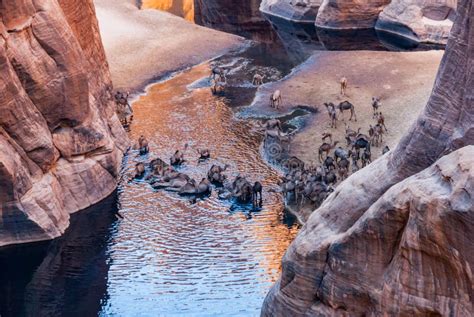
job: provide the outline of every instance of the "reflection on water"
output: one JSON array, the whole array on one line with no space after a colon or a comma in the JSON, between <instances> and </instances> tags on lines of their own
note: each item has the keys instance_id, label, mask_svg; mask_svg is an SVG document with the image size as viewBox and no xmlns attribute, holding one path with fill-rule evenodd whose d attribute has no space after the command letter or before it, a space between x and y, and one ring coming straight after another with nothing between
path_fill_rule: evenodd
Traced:
<instances>
[{"instance_id":1,"label":"reflection on water","mask_svg":"<svg viewBox=\"0 0 474 317\"><path fill-rule=\"evenodd\" d=\"M215 193L209 198L193 204L172 193L161 191L153 191L149 185L143 182L124 182L120 188L120 201L121 211L125 218L114 236L109 250L111 263L108 280L108 298L103 311L105 315L135 315L146 310L150 315L175 313L184 314L258 314L263 299L271 284L278 277L281 257L298 230L294 223L289 226L283 223L283 209L281 199L277 194L264 193L264 210L254 212L248 207L234 206L217 198ZM135 118L130 135L134 139L143 134L150 140L151 154L147 157L137 157L135 152L129 155L128 171L131 173L135 160L149 160L155 157L167 158L178 148L182 148L187 141L191 147L210 148L214 159L206 163L197 163L195 151L188 150L188 163L180 170L197 179L203 177L212 163L217 162L231 164L229 175L243 174L253 181L259 180L268 188L274 186L279 175L264 163L259 154L260 135L252 132L252 125L235 119L232 110L225 104L225 100L212 96L208 87L188 90L209 75L209 65L201 65L168 81L152 86L147 93L134 103Z\"/></svg>"},{"instance_id":2,"label":"reflection on water","mask_svg":"<svg viewBox=\"0 0 474 317\"><path fill-rule=\"evenodd\" d=\"M110 260L107 249L112 235L117 228L116 206L117 196L114 194L100 203L71 217L71 224L65 235L53 241L3 248L0 252L0 313L1 317L33 316L95 316L101 309L102 303L107 299L107 279Z\"/></svg>"},{"instance_id":3,"label":"reflection on water","mask_svg":"<svg viewBox=\"0 0 474 317\"><path fill-rule=\"evenodd\" d=\"M229 84L243 93L232 93L232 89L220 97L212 96L209 86L210 65L201 65L163 82L154 85L134 103L135 118L129 136L135 140L143 133L150 142L150 155L139 157L133 149L126 158L124 177L115 196L88 210L73 215L70 227L64 236L51 242L0 250L0 312L0 316L80 316L241 315L258 315L264 297L279 274L281 258L299 229L292 218L285 215L280 195L268 192L269 188L274 188L279 175L263 161L259 152L262 136L251 123L235 119L232 107L242 104L242 96L254 93L254 88L248 83L255 68L280 76L288 72L292 64L284 63L277 69L265 58L258 58L259 47L252 47L247 51L219 59L217 63L229 70ZM230 164L228 175L233 178L237 173L247 176L250 181L261 181L264 186L264 204L262 210L252 210L251 206L242 206L219 200L215 192L209 198L192 203L170 192L153 190L147 182L128 180L136 161L148 161L158 156L166 160L178 148L182 148L186 142L194 147L210 148L213 156L209 162L197 163L195 150L187 150L187 163L180 170L197 179L203 178L212 163ZM124 217L117 221L117 210Z\"/></svg>"},{"instance_id":4,"label":"reflection on water","mask_svg":"<svg viewBox=\"0 0 474 317\"><path fill-rule=\"evenodd\" d=\"M173 14L184 18L189 21L194 22L194 0L141 0L141 9L156 9L169 12Z\"/></svg>"}]
</instances>

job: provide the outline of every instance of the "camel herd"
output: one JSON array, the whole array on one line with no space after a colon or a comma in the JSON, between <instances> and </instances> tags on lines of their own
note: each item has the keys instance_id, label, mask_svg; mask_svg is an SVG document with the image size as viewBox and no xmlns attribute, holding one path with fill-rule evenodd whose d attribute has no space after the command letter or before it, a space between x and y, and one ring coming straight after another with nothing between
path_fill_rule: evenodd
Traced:
<instances>
[{"instance_id":1,"label":"camel herd","mask_svg":"<svg viewBox=\"0 0 474 317\"><path fill-rule=\"evenodd\" d=\"M329 116L331 129L336 129L339 120L338 112L345 124L345 143L338 140L333 141L333 135L330 130L323 133L321 138L322 142L318 149L318 164L305 165L303 161L294 156L283 160L287 172L279 184L278 192L282 193L287 203L300 205L309 204L318 206L331 193L338 182L343 180L353 173L372 162L372 147L379 147L383 145L383 136L388 130L385 124L385 118L380 110L381 105L380 98L372 97L372 103L374 124L369 125L368 134L361 133L361 127L356 131L351 129L344 120L344 112L350 112L349 121L357 121L355 106L347 100L343 101L336 105L330 102L324 104ZM210 195L214 187L220 199L234 199L241 203L252 203L254 207L262 205L262 184L257 181L252 184L243 176L238 175L233 181L229 181L225 175L228 165L222 166L214 164L199 182L179 171L179 167L188 162L185 158L188 148L187 143L183 150L176 150L167 163L159 158L154 159L147 163L138 162L135 167L134 178L145 178L153 188L176 192L180 195L196 197L202 197ZM262 127L265 132L264 149L272 148L272 145L278 144L278 156L282 151L289 154L292 135L283 133L281 121L275 118L266 121ZM218 92L226 83L226 72L217 66L211 69L212 92ZM115 96L116 104L128 115L121 116L128 121L133 117L128 101L128 94L117 92ZM139 155L148 155L149 151L148 142L144 136L139 136L137 148ZM270 97L270 106L277 109L282 101L282 95L280 90L276 90ZM206 161L212 157L209 149L196 149L198 162ZM340 81L340 94L345 97L348 83L347 78L343 77ZM264 77L256 72L253 77L252 84L257 85L263 84ZM383 154L387 153L390 149L385 145L382 150Z\"/></svg>"},{"instance_id":2,"label":"camel herd","mask_svg":"<svg viewBox=\"0 0 474 317\"><path fill-rule=\"evenodd\" d=\"M149 163L144 163L140 162L136 163L134 172L133 179L140 179L145 178L153 188L176 192L182 196L187 196L191 197L191 201L211 195L213 188L217 190L219 199L234 199L239 203L247 204L251 202L254 208L262 206L262 193L263 187L261 183L257 181L252 184L243 176L237 175L233 181L228 181L227 175L224 174L229 166L227 165L221 166L217 164L212 165L206 175L199 182L195 180L188 175L179 171L179 167L187 163L185 156L189 147L186 143L183 150L177 150L170 158L168 163L159 158L152 159ZM147 139L143 135L138 138L138 142L136 148L141 156L149 154L149 148ZM211 159L211 153L209 149L196 149L198 164Z\"/></svg>"},{"instance_id":3,"label":"camel herd","mask_svg":"<svg viewBox=\"0 0 474 317\"><path fill-rule=\"evenodd\" d=\"M310 203L312 207L319 206L326 197L334 190L334 186L340 181L346 179L349 175L364 167L372 162L372 147L379 147L383 145L383 136L388 130L385 124L385 119L380 109L381 105L379 97L372 97L372 103L374 124L369 125L368 134L361 133L361 127L356 130L351 129L345 121L345 143L338 140L334 141L332 131L326 131L321 135L322 143L318 149L318 164L313 164L305 167L304 163L296 157L291 157L287 160L282 160L287 172L280 184L280 191L283 195L287 203L299 205ZM337 110L344 121L344 112L350 112L349 121L358 121L354 105L347 100L336 105L330 102L324 104L329 116L331 129L336 129L339 119ZM267 125L264 147L269 142L278 142L283 141L280 122L276 119L271 119ZM340 94L345 97L347 88L347 78L341 78L340 83ZM391 150L386 144L381 152L384 154ZM287 153L291 152L288 147ZM281 97L279 90L277 94Z\"/></svg>"}]
</instances>

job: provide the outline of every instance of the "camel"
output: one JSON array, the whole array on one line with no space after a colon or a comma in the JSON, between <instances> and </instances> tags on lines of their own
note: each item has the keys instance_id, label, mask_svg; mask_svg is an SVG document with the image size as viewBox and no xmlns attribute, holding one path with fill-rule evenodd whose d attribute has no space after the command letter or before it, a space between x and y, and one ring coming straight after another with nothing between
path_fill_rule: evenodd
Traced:
<instances>
[{"instance_id":1,"label":"camel","mask_svg":"<svg viewBox=\"0 0 474 317\"><path fill-rule=\"evenodd\" d=\"M373 127L373 138L374 142L373 142L375 146L379 146L383 141L383 132L384 134L383 127L379 124L378 124Z\"/></svg>"},{"instance_id":2,"label":"camel","mask_svg":"<svg viewBox=\"0 0 474 317\"><path fill-rule=\"evenodd\" d=\"M169 170L169 172L163 177L159 180L152 183L151 186L156 189L165 189L171 191L178 191L184 186L191 181L191 179L188 175L171 170Z\"/></svg>"},{"instance_id":3,"label":"camel","mask_svg":"<svg viewBox=\"0 0 474 317\"><path fill-rule=\"evenodd\" d=\"M357 132L353 130L345 124L346 129L345 130L345 138L347 142L347 146L348 146L353 143L357 136L360 132L360 127Z\"/></svg>"},{"instance_id":4,"label":"camel","mask_svg":"<svg viewBox=\"0 0 474 317\"><path fill-rule=\"evenodd\" d=\"M252 84L258 86L263 84L263 82L264 76L257 73L255 73L253 77Z\"/></svg>"},{"instance_id":5,"label":"camel","mask_svg":"<svg viewBox=\"0 0 474 317\"><path fill-rule=\"evenodd\" d=\"M372 98L373 115L373 118L375 118L378 112L378 108L381 106L380 99L381 98L373 97Z\"/></svg>"},{"instance_id":6,"label":"camel","mask_svg":"<svg viewBox=\"0 0 474 317\"><path fill-rule=\"evenodd\" d=\"M353 171L354 171L354 167L359 168L358 166L358 162L360 158L359 152L354 150L350 150L352 151L349 151L349 156L352 160Z\"/></svg>"},{"instance_id":7,"label":"camel","mask_svg":"<svg viewBox=\"0 0 474 317\"><path fill-rule=\"evenodd\" d=\"M176 150L172 157L170 159L170 165L180 166L183 162L184 164L184 151L187 150L188 146L188 144L185 144L184 150L182 153L180 150Z\"/></svg>"},{"instance_id":8,"label":"camel","mask_svg":"<svg viewBox=\"0 0 474 317\"><path fill-rule=\"evenodd\" d=\"M304 170L305 163L301 160L295 156L291 156L286 162L286 164L285 164L289 172L297 171L301 171Z\"/></svg>"},{"instance_id":9,"label":"camel","mask_svg":"<svg viewBox=\"0 0 474 317\"><path fill-rule=\"evenodd\" d=\"M367 149L370 153L370 143L367 138L360 137L355 140L352 145L352 149L354 149L358 152L361 148Z\"/></svg>"},{"instance_id":10,"label":"camel","mask_svg":"<svg viewBox=\"0 0 474 317\"><path fill-rule=\"evenodd\" d=\"M225 77L225 73L223 69L218 66L214 66L216 67L212 67L211 71L210 78L214 80L215 80L217 76L217 78L222 78L226 79Z\"/></svg>"},{"instance_id":11,"label":"camel","mask_svg":"<svg viewBox=\"0 0 474 317\"><path fill-rule=\"evenodd\" d=\"M196 149L197 153L199 154L199 158L198 160L202 161L206 160L210 158L210 150L206 148L202 149Z\"/></svg>"},{"instance_id":12,"label":"camel","mask_svg":"<svg viewBox=\"0 0 474 317\"><path fill-rule=\"evenodd\" d=\"M382 112L379 112L377 118L377 124L383 126L386 132L388 132L388 129L386 127L384 120L385 120L383 115Z\"/></svg>"},{"instance_id":13,"label":"camel","mask_svg":"<svg viewBox=\"0 0 474 317\"><path fill-rule=\"evenodd\" d=\"M276 90L270 97L270 106L273 108L278 109L279 105L280 106L282 99L281 92L280 90Z\"/></svg>"},{"instance_id":14,"label":"camel","mask_svg":"<svg viewBox=\"0 0 474 317\"><path fill-rule=\"evenodd\" d=\"M344 95L345 97L347 88L348 84L348 81L346 77L342 77L340 80L340 92L343 97Z\"/></svg>"},{"instance_id":15,"label":"camel","mask_svg":"<svg viewBox=\"0 0 474 317\"><path fill-rule=\"evenodd\" d=\"M169 165L159 158L155 158L157 159L153 159L149 164L149 166L152 171L152 173L159 175L162 175L164 171Z\"/></svg>"},{"instance_id":16,"label":"camel","mask_svg":"<svg viewBox=\"0 0 474 317\"><path fill-rule=\"evenodd\" d=\"M327 109L331 123L331 128L337 128L337 114L335 109L335 105L331 103L324 103L324 104Z\"/></svg>"},{"instance_id":17,"label":"camel","mask_svg":"<svg viewBox=\"0 0 474 317\"><path fill-rule=\"evenodd\" d=\"M135 165L135 171L134 178L142 178L144 176L145 172L145 165L142 163L140 162Z\"/></svg>"},{"instance_id":18,"label":"camel","mask_svg":"<svg viewBox=\"0 0 474 317\"><path fill-rule=\"evenodd\" d=\"M243 203L247 203L252 199L253 193L253 187L249 184L247 180L244 181L246 182L241 183L241 184L234 193L234 195L233 195L239 202Z\"/></svg>"},{"instance_id":19,"label":"camel","mask_svg":"<svg viewBox=\"0 0 474 317\"><path fill-rule=\"evenodd\" d=\"M257 181L257 182L254 183L252 190L252 201L253 207L256 207L257 205L261 207L262 205L263 198L262 197L262 193L263 187L261 183Z\"/></svg>"},{"instance_id":20,"label":"camel","mask_svg":"<svg viewBox=\"0 0 474 317\"><path fill-rule=\"evenodd\" d=\"M369 149L368 151L367 147L362 154L361 159L362 163L362 167L366 167L365 166L371 163L371 154Z\"/></svg>"},{"instance_id":21,"label":"camel","mask_svg":"<svg viewBox=\"0 0 474 317\"><path fill-rule=\"evenodd\" d=\"M220 77L214 78L212 80L212 85L211 90L213 94L216 94L223 91L224 90L227 83L226 80L225 75L224 77L218 76Z\"/></svg>"},{"instance_id":22,"label":"camel","mask_svg":"<svg viewBox=\"0 0 474 317\"><path fill-rule=\"evenodd\" d=\"M336 141L332 144L332 145L328 143L323 143L319 148L319 162L323 161L322 160L322 154L325 153L326 153L326 156L328 156L330 151L336 147L336 145L340 142Z\"/></svg>"},{"instance_id":23,"label":"camel","mask_svg":"<svg viewBox=\"0 0 474 317\"><path fill-rule=\"evenodd\" d=\"M147 139L142 135L141 135L138 140L138 144L139 152L140 155L144 155L148 153L149 152L149 148Z\"/></svg>"},{"instance_id":24,"label":"camel","mask_svg":"<svg viewBox=\"0 0 474 317\"><path fill-rule=\"evenodd\" d=\"M337 107L342 115L345 110L349 110L351 114L349 121L351 121L354 116L355 121L357 121L357 119L354 106L353 104L346 100L346 101L341 102Z\"/></svg>"},{"instance_id":25,"label":"camel","mask_svg":"<svg viewBox=\"0 0 474 317\"><path fill-rule=\"evenodd\" d=\"M347 159L349 155L349 152L341 147L337 147L334 153L335 160L337 163L338 159Z\"/></svg>"},{"instance_id":26,"label":"camel","mask_svg":"<svg viewBox=\"0 0 474 317\"><path fill-rule=\"evenodd\" d=\"M337 183L337 177L334 171L329 171L325 177L324 176L324 181L327 185L332 184L334 184L333 185Z\"/></svg>"},{"instance_id":27,"label":"camel","mask_svg":"<svg viewBox=\"0 0 474 317\"><path fill-rule=\"evenodd\" d=\"M279 119L274 118L266 121L265 128L268 130L272 130L279 129L277 130L282 131L282 128L281 123Z\"/></svg>"},{"instance_id":28,"label":"camel","mask_svg":"<svg viewBox=\"0 0 474 317\"><path fill-rule=\"evenodd\" d=\"M226 180L226 176L222 172L226 171L229 166L227 164L223 167L222 167L218 165L212 165L210 169L207 174L207 179L212 183L216 185L222 186Z\"/></svg>"},{"instance_id":29,"label":"camel","mask_svg":"<svg viewBox=\"0 0 474 317\"><path fill-rule=\"evenodd\" d=\"M192 179L186 184L178 190L179 195L205 195L210 194L212 190L210 182L205 178L202 178L202 179L199 184L195 184L197 183Z\"/></svg>"},{"instance_id":30,"label":"camel","mask_svg":"<svg viewBox=\"0 0 474 317\"><path fill-rule=\"evenodd\" d=\"M324 143L326 139L329 138L329 143L332 143L332 133L326 132L325 131L322 135L322 140Z\"/></svg>"},{"instance_id":31,"label":"camel","mask_svg":"<svg viewBox=\"0 0 474 317\"><path fill-rule=\"evenodd\" d=\"M340 180L341 178L341 181L347 178L348 176L348 167L341 167L338 169L338 173Z\"/></svg>"},{"instance_id":32,"label":"camel","mask_svg":"<svg viewBox=\"0 0 474 317\"><path fill-rule=\"evenodd\" d=\"M324 164L324 165L327 169L329 171L333 169L336 169L336 167L334 163L335 161L331 156L327 156L323 164Z\"/></svg>"}]
</instances>

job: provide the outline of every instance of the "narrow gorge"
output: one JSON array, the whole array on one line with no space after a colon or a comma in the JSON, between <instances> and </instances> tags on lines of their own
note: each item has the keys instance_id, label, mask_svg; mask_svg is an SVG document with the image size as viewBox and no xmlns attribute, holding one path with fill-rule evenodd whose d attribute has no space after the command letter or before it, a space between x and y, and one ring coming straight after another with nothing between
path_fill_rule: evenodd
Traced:
<instances>
[{"instance_id":1,"label":"narrow gorge","mask_svg":"<svg viewBox=\"0 0 474 317\"><path fill-rule=\"evenodd\" d=\"M474 315L474 206L474 10L472 0L249 0L241 1L215 0L0 0L0 273L0 316L469 316Z\"/></svg>"}]
</instances>

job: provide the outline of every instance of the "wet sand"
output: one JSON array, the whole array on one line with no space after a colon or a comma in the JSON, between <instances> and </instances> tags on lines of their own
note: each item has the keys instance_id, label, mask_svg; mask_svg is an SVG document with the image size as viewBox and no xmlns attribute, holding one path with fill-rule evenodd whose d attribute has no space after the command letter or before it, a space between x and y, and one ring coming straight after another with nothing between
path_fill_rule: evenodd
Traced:
<instances>
[{"instance_id":1,"label":"wet sand","mask_svg":"<svg viewBox=\"0 0 474 317\"><path fill-rule=\"evenodd\" d=\"M443 51L411 52L393 52L349 51L347 52L318 52L281 81L264 85L259 89L250 111L260 114L274 115L284 113L299 105L305 105L319 110L319 114L312 117L304 129L298 132L292 142L291 153L308 163L318 163L317 152L322 142L321 138L322 132L331 132L334 140L340 141L345 147L344 130L344 122L355 130L360 127L362 133L368 134L369 124L375 124L372 114L371 97L380 96L382 104L381 109L389 132L384 135L384 145L394 148L402 136L409 128L427 102L432 89ZM336 104L347 99L354 104L358 121L349 121L350 113L346 112L343 117L338 113L338 129L331 129L328 114L323 102L332 102ZM269 107L269 95L277 89L282 90L282 105L278 111ZM342 76L348 77L348 88L346 98L340 95L339 81ZM373 159L380 156L383 146L373 148Z\"/></svg>"},{"instance_id":2,"label":"wet sand","mask_svg":"<svg viewBox=\"0 0 474 317\"><path fill-rule=\"evenodd\" d=\"M164 76L169 73L195 65L220 55L241 45L244 40L237 36L205 28L191 23L169 13L152 9L140 10L136 7L136 0L95 0L96 11L99 22L102 40L105 48L115 89L137 91L153 80Z\"/></svg>"}]
</instances>

